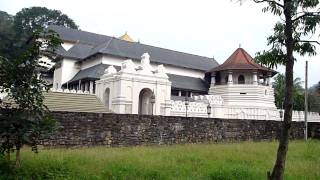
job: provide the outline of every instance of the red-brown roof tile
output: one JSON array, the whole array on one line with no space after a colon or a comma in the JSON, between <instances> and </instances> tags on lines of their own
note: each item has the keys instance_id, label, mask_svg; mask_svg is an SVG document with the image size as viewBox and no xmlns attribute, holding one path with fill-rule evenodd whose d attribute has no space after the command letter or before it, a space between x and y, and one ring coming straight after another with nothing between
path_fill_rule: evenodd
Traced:
<instances>
[{"instance_id":1,"label":"red-brown roof tile","mask_svg":"<svg viewBox=\"0 0 320 180\"><path fill-rule=\"evenodd\" d=\"M243 49L242 48L238 48L224 63L216 67L209 70L208 72L214 72L226 70L257 70L271 72L272 72L273 75L276 72L272 70L258 64L254 62L253 58Z\"/></svg>"}]
</instances>

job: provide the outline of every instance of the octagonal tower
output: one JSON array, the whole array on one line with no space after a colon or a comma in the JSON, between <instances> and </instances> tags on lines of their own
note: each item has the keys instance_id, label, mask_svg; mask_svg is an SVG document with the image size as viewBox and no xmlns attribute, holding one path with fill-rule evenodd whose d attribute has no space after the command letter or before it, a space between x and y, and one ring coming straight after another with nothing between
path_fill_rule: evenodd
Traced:
<instances>
[{"instance_id":1,"label":"octagonal tower","mask_svg":"<svg viewBox=\"0 0 320 180\"><path fill-rule=\"evenodd\" d=\"M274 101L274 92L270 80L277 72L260 65L254 62L253 58L242 48L238 48L224 63L208 71L211 75L211 83L209 91L209 94L216 95L220 95L224 100L224 104L229 106L250 107L276 108Z\"/></svg>"}]
</instances>

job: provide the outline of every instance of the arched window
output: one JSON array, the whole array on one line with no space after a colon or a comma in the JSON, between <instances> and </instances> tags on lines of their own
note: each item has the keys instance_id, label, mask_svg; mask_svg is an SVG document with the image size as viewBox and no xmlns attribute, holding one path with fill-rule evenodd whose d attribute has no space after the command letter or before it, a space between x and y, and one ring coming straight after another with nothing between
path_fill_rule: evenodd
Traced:
<instances>
[{"instance_id":1,"label":"arched window","mask_svg":"<svg viewBox=\"0 0 320 180\"><path fill-rule=\"evenodd\" d=\"M238 78L238 84L245 84L245 79L243 75L239 75Z\"/></svg>"}]
</instances>

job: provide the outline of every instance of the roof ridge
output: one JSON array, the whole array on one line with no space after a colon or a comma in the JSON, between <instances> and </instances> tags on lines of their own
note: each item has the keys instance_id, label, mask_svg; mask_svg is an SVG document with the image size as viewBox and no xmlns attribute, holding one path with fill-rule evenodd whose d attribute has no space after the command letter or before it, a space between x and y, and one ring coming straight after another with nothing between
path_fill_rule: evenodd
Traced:
<instances>
[{"instance_id":1,"label":"roof ridge","mask_svg":"<svg viewBox=\"0 0 320 180\"><path fill-rule=\"evenodd\" d=\"M254 60L254 58L252 58L250 54L246 52L243 48L241 48L243 52L245 55L249 56L250 59L251 57L251 60L247 59L247 57L245 56L245 57L249 63L257 68L261 68L270 69L268 68L267 68L261 65L257 64Z\"/></svg>"},{"instance_id":2,"label":"roof ridge","mask_svg":"<svg viewBox=\"0 0 320 180\"><path fill-rule=\"evenodd\" d=\"M179 53L191 55L200 57L209 59L214 60L216 59L205 56L194 54L192 54L187 52L183 52L178 50L174 50L166 48L160 47L155 46L141 43L135 42L135 43L143 45L157 48L171 51Z\"/></svg>"},{"instance_id":3,"label":"roof ridge","mask_svg":"<svg viewBox=\"0 0 320 180\"><path fill-rule=\"evenodd\" d=\"M111 43L111 42L114 38L115 37L111 37L107 43L106 46L98 50L98 51L107 49ZM103 42L102 44L104 44Z\"/></svg>"},{"instance_id":4,"label":"roof ridge","mask_svg":"<svg viewBox=\"0 0 320 180\"><path fill-rule=\"evenodd\" d=\"M92 49L88 55L82 60L86 59L91 56L95 54L100 52L101 50L105 50L109 45L111 41L113 38L112 36L109 40L102 43L98 45L93 48ZM100 48L99 48L100 46L104 46ZM106 44L105 46L103 45ZM95 49L98 48L100 49Z\"/></svg>"},{"instance_id":5,"label":"roof ridge","mask_svg":"<svg viewBox=\"0 0 320 180\"><path fill-rule=\"evenodd\" d=\"M89 52L86 57L81 57L77 59L81 61L86 59L96 54L109 54L114 56L125 57L125 58L130 57L136 59L140 59L140 55L136 53L144 53L141 51L153 51L157 54L154 56L158 58L154 61L162 64L166 64L181 67L189 68L203 71L207 71L210 67L214 67L220 64L213 58L215 57L210 58L205 56L198 55L171 49L145 44L138 42L133 43L113 37L108 36L85 31L72 29L60 26L56 26L52 29L64 35L63 38L64 39L72 41L79 39L81 43L88 42L88 44L94 45L94 48L90 48ZM166 59L161 59L160 56L162 54L166 54ZM128 48L130 49L122 49L123 47ZM114 43L115 47L112 47ZM111 37L113 39L110 41ZM75 34L76 36L71 35Z\"/></svg>"},{"instance_id":6,"label":"roof ridge","mask_svg":"<svg viewBox=\"0 0 320 180\"><path fill-rule=\"evenodd\" d=\"M252 66L257 67L254 61L253 62L253 58L250 56L251 55L247 53L243 48L239 48L240 50L243 54L246 61L252 65Z\"/></svg>"},{"instance_id":7,"label":"roof ridge","mask_svg":"<svg viewBox=\"0 0 320 180\"><path fill-rule=\"evenodd\" d=\"M168 48L159 47L152 45L144 44L140 42L130 42L111 36L100 34L95 33L87 31L80 30L68 28L67 27L55 25L55 26L60 28L64 28L68 30L84 32L84 33L88 33L96 35L103 36L115 39L128 43L138 44L148 46L157 48L171 51L175 52L180 53L196 56L213 60L214 60L216 59L212 58L205 56L201 55L193 54L190 53L177 50L168 49ZM89 44L88 42L87 44Z\"/></svg>"},{"instance_id":8,"label":"roof ridge","mask_svg":"<svg viewBox=\"0 0 320 180\"><path fill-rule=\"evenodd\" d=\"M59 25L50 25L49 27L48 25L48 29L50 27L57 27L63 29L65 29L71 31L79 31L84 33L88 33L94 35L103 36L107 37L112 38L112 36L108 36L103 34L100 34L92 32L82 30L78 29L74 29ZM87 43L88 44L92 45L93 44Z\"/></svg>"}]
</instances>

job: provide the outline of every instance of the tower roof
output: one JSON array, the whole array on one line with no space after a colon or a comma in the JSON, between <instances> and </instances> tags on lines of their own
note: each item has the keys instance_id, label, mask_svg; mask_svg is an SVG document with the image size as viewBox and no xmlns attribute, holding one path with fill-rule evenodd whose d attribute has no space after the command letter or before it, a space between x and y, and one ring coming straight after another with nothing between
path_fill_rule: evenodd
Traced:
<instances>
[{"instance_id":1,"label":"tower roof","mask_svg":"<svg viewBox=\"0 0 320 180\"><path fill-rule=\"evenodd\" d=\"M119 39L131 42L135 42L127 33L126 31L125 34L119 37Z\"/></svg>"},{"instance_id":2,"label":"tower roof","mask_svg":"<svg viewBox=\"0 0 320 180\"><path fill-rule=\"evenodd\" d=\"M270 72L273 74L277 73L276 72L272 70L258 64L254 62L253 58L242 48L238 48L224 63L220 65L209 70L208 72L215 72L227 70L254 70L266 72Z\"/></svg>"}]
</instances>

